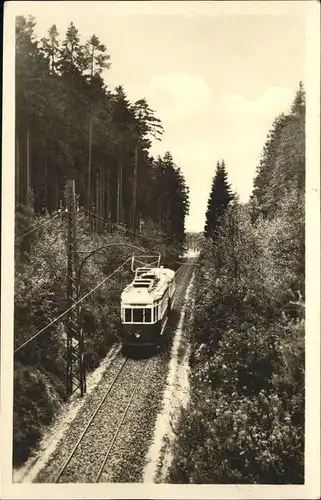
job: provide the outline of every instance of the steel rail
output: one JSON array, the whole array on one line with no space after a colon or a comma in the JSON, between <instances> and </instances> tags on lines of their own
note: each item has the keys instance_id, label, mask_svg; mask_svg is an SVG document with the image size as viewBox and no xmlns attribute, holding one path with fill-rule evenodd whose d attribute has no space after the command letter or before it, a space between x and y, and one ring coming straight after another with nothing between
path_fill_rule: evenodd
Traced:
<instances>
[{"instance_id":1,"label":"steel rail","mask_svg":"<svg viewBox=\"0 0 321 500\"><path fill-rule=\"evenodd\" d=\"M69 464L84 437L88 430L95 417L111 391L123 370L128 360L128 356L122 364L119 370L111 383L92 416L91 417L73 448L67 459L64 463L59 472L54 482L58 483L63 473Z\"/></svg>"},{"instance_id":2,"label":"steel rail","mask_svg":"<svg viewBox=\"0 0 321 500\"><path fill-rule=\"evenodd\" d=\"M60 470L54 482L58 483L61 477L68 466L80 444L97 414L100 409L106 400L109 394L115 385L129 358L127 357L122 364L119 370L109 386L107 390L96 409L87 423L84 429L66 460ZM106 463L109 457L120 430L127 415L133 399L140 385L146 370L151 360L149 358L144 365L137 379L134 389L131 394L130 398L122 415L117 427L99 470L95 482L98 483ZM184 263L175 273L175 278L184 267ZM175 296L172 306L174 305L176 298ZM164 326L166 326L167 320Z\"/></svg>"},{"instance_id":3,"label":"steel rail","mask_svg":"<svg viewBox=\"0 0 321 500\"><path fill-rule=\"evenodd\" d=\"M115 442L120 430L127 415L131 404L133 399L137 392L137 390L140 386L146 370L151 360L149 358L144 365L138 377L138 381L136 383L133 391L125 409L119 422L110 444L108 448L98 473L94 482L98 483L101 476L106 463L110 455Z\"/></svg>"}]
</instances>

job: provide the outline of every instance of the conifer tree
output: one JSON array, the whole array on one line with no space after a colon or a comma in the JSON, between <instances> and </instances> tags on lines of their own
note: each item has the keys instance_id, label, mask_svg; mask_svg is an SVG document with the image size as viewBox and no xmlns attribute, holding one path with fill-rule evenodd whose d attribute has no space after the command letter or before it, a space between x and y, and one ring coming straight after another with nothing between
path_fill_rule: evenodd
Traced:
<instances>
[{"instance_id":1,"label":"conifer tree","mask_svg":"<svg viewBox=\"0 0 321 500\"><path fill-rule=\"evenodd\" d=\"M50 71L53 73L56 71L56 64L59 57L60 52L59 41L59 34L57 28L54 23L48 30L48 36L41 39L41 44L40 49L44 56L48 58Z\"/></svg>"},{"instance_id":2,"label":"conifer tree","mask_svg":"<svg viewBox=\"0 0 321 500\"><path fill-rule=\"evenodd\" d=\"M274 217L280 208L284 199L291 191L295 190L298 194L304 191L305 177L305 91L301 81L289 113L285 114L283 113L274 120L262 153L260 163L257 168L253 192L251 198L251 204L254 221L258 214L270 219Z\"/></svg>"},{"instance_id":3,"label":"conifer tree","mask_svg":"<svg viewBox=\"0 0 321 500\"><path fill-rule=\"evenodd\" d=\"M216 171L212 181L212 186L207 206L205 227L204 230L204 236L207 238L214 238L216 232L220 222L220 219L227 207L234 197L227 179L227 174L224 159L221 163L217 162Z\"/></svg>"},{"instance_id":4,"label":"conifer tree","mask_svg":"<svg viewBox=\"0 0 321 500\"><path fill-rule=\"evenodd\" d=\"M16 129L15 146L16 204L28 207L38 215L44 210L55 211L63 204L65 180L74 177L80 205L92 214L92 227L100 231L94 220L98 220L98 216L109 221L124 225L132 231L139 232L142 223L158 229L165 241L178 240L181 245L184 240L184 220L188 212L188 192L183 175L175 165L172 157L168 157L158 165L150 153L152 141L160 140L163 130L162 123L144 97L134 102L129 101L124 88L120 85L110 90L104 80L104 71L110 67L110 56L105 45L93 34L86 43L82 43L80 33L76 26L71 22L61 39L56 25L50 27L46 36L38 41L34 30L36 23L34 19L17 16L16 28Z\"/></svg>"}]
</instances>

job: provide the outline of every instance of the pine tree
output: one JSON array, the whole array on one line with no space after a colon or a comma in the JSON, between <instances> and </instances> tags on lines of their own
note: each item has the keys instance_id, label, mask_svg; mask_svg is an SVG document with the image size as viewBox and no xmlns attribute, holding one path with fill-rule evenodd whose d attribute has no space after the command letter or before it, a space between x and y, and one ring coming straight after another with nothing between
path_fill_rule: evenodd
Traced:
<instances>
[{"instance_id":1,"label":"pine tree","mask_svg":"<svg viewBox=\"0 0 321 500\"><path fill-rule=\"evenodd\" d=\"M305 177L305 92L301 81L289 113L278 116L274 121L263 150L259 166L257 168L253 192L251 198L252 214L254 221L259 214L270 219L274 218L281 206L285 197L294 190L299 194L304 191Z\"/></svg>"},{"instance_id":2,"label":"pine tree","mask_svg":"<svg viewBox=\"0 0 321 500\"><path fill-rule=\"evenodd\" d=\"M101 75L102 71L110 68L110 55L106 53L106 46L102 44L96 35L93 35L86 43L83 56L83 71L88 73L87 77L89 85L87 88L87 95L89 103L88 134L88 164L87 179L88 183L87 192L87 207L90 213L92 206L92 153L93 131L93 123L97 112L95 103L99 103L100 94L103 89L104 85ZM96 199L96 212L98 209ZM96 179L98 174L96 173Z\"/></svg>"},{"instance_id":3,"label":"pine tree","mask_svg":"<svg viewBox=\"0 0 321 500\"><path fill-rule=\"evenodd\" d=\"M80 34L78 30L72 22L71 22L67 29L66 33L65 38L62 43L61 56L59 62L59 69L63 75L69 78L73 76L80 75L83 69L84 64L85 60L85 48L80 42Z\"/></svg>"},{"instance_id":4,"label":"pine tree","mask_svg":"<svg viewBox=\"0 0 321 500\"><path fill-rule=\"evenodd\" d=\"M227 179L227 174L224 159L221 163L217 162L216 171L212 181L212 185L207 206L205 227L204 232L204 237L214 239L218 227L220 223L220 219L228 205L234 198L232 191Z\"/></svg>"},{"instance_id":5,"label":"pine tree","mask_svg":"<svg viewBox=\"0 0 321 500\"><path fill-rule=\"evenodd\" d=\"M35 165L38 161L37 154L43 143L47 109L47 100L46 89L48 70L48 64L39 49L38 42L34 33L35 21L31 15L27 21L23 16L18 16L16 20L16 175L17 202L31 207L32 201L33 181L35 177Z\"/></svg>"},{"instance_id":6,"label":"pine tree","mask_svg":"<svg viewBox=\"0 0 321 500\"><path fill-rule=\"evenodd\" d=\"M48 30L48 37L41 38L41 44L40 48L44 56L48 58L49 62L50 71L55 73L56 69L56 63L59 57L60 50L59 43L59 34L57 28L54 23Z\"/></svg>"},{"instance_id":7,"label":"pine tree","mask_svg":"<svg viewBox=\"0 0 321 500\"><path fill-rule=\"evenodd\" d=\"M305 113L305 109L306 99L304 87L302 81L300 81L299 84L299 88L296 94L295 98L291 107L291 113L295 115L296 114L300 114Z\"/></svg>"},{"instance_id":8,"label":"pine tree","mask_svg":"<svg viewBox=\"0 0 321 500\"><path fill-rule=\"evenodd\" d=\"M163 130L162 124L144 97L131 103L121 85L112 90L108 89L103 77L104 71L110 67L110 57L104 44L94 35L83 45L78 28L71 22L61 40L55 24L49 28L47 36L38 41L34 31L35 19L18 16L16 29L16 203L30 207L37 215L45 207L49 212L57 210L62 202L65 180L74 177L80 205L86 207L95 214L114 222L120 223L138 232L142 223L156 231L157 226L163 239L173 237L178 245L184 241L184 219L188 212L188 191L184 179L171 156L164 157L159 165L150 154L152 141L160 140Z\"/></svg>"}]
</instances>

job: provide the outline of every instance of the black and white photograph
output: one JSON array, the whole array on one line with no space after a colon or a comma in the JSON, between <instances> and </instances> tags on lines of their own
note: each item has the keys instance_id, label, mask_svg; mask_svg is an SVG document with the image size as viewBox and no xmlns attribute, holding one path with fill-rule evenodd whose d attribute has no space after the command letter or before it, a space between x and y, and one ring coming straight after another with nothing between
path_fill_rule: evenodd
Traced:
<instances>
[{"instance_id":1,"label":"black and white photograph","mask_svg":"<svg viewBox=\"0 0 321 500\"><path fill-rule=\"evenodd\" d=\"M320 494L320 87L320 5L313 1L194 1L188 2L136 1L8 1L4 10L4 70L3 99L1 347L2 465L3 498L318 498Z\"/></svg>"}]
</instances>

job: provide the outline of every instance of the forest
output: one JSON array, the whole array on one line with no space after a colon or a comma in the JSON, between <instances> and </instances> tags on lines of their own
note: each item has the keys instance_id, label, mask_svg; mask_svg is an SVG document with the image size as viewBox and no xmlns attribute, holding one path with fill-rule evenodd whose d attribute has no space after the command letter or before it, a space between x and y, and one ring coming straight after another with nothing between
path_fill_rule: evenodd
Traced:
<instances>
[{"instance_id":1,"label":"forest","mask_svg":"<svg viewBox=\"0 0 321 500\"><path fill-rule=\"evenodd\" d=\"M173 452L174 457L167 478L170 483L265 484L304 484L305 359L305 91L301 82L290 110L276 117L268 134L255 175L252 195L248 203L242 204L230 185L224 160L217 163L208 202L204 232L205 240L202 244L195 288L194 317L186 334L190 344L189 367L190 397L186 407L182 409Z\"/></svg>"},{"instance_id":2,"label":"forest","mask_svg":"<svg viewBox=\"0 0 321 500\"><path fill-rule=\"evenodd\" d=\"M124 244L134 244L145 251L162 253L162 264L176 267L185 247L185 219L189 210L189 192L183 176L169 151L155 159L150 152L152 140L161 140L163 127L144 97L131 103L122 86L111 89L106 82L112 61L106 47L94 34L86 43L81 43L81 35L72 21L63 37L59 34L55 25L49 27L47 36L39 40L36 35L35 18L18 16L16 22L15 213L14 378L13 465L20 465L28 458L41 438L44 428L50 423L65 400L66 355L64 317L32 341L28 341L66 310L67 230L65 188L67 179L75 179L77 199L77 243L79 252L111 243L120 245L88 260L81 276L81 292L86 294L125 261L132 253ZM122 288L132 278L128 264L89 297L83 308L83 326L86 338L85 365L88 373L97 367L117 338L119 326L119 298Z\"/></svg>"},{"instance_id":3,"label":"forest","mask_svg":"<svg viewBox=\"0 0 321 500\"><path fill-rule=\"evenodd\" d=\"M133 230L139 229L142 223L153 222L165 238L173 236L181 243L184 237L184 217L188 210L188 190L180 170L169 152L155 160L149 153L152 139L160 140L163 132L162 124L144 98L131 104L122 85L110 90L101 73L112 65L105 45L94 35L83 45L80 41L80 33L71 21L62 42L55 24L49 28L47 37L39 41L34 33L35 23L34 18L17 17L16 32L16 204L31 207L36 213L57 211L63 204L66 179L75 179L79 205L112 223L122 224Z\"/></svg>"}]
</instances>

